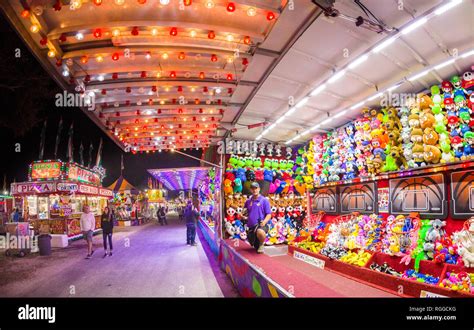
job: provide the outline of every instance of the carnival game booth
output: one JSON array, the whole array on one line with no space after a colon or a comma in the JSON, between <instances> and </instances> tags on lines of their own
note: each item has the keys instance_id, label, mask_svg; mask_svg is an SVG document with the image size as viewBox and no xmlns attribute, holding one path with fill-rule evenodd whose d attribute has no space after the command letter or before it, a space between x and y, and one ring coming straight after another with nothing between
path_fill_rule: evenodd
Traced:
<instances>
[{"instance_id":1,"label":"carnival game booth","mask_svg":"<svg viewBox=\"0 0 474 330\"><path fill-rule=\"evenodd\" d=\"M80 219L83 205L89 205L96 218L96 228L100 228L100 214L113 195L112 191L101 186L102 175L76 163L57 160L34 161L29 168L28 182L11 183L11 193L15 200L15 204L21 207L24 220L31 223L36 233L48 232L53 235L53 244L64 245L67 240L72 240L81 236L80 225Z\"/></svg>"},{"instance_id":2,"label":"carnival game booth","mask_svg":"<svg viewBox=\"0 0 474 330\"><path fill-rule=\"evenodd\" d=\"M125 226L138 225L140 222L140 218L137 212L138 208L137 201L137 197L140 193L138 189L137 189L131 184L121 175L120 177L115 180L112 184L107 187L113 191L113 199L112 204L115 210L116 216L117 226Z\"/></svg>"},{"instance_id":3,"label":"carnival game booth","mask_svg":"<svg viewBox=\"0 0 474 330\"><path fill-rule=\"evenodd\" d=\"M223 267L234 280L239 274L239 262L245 259L282 288L293 286L295 296L350 296L357 291L362 296L393 296L416 297L440 296L473 298L474 288L474 251L472 210L473 192L474 123L472 58L474 54L471 42L453 39L453 34L466 37L472 35L470 11L473 4L465 1L450 1L424 6L417 3L419 15L414 19L399 17L389 3L380 1L369 4L399 28L379 39L364 29L355 30L338 18L330 22L356 33L368 43L344 59L333 58L345 47L349 49L360 43L338 29L328 25L326 20L316 20L277 67L264 88L256 94L255 108L243 114L241 123L255 118L257 108L268 108L275 120L257 135L249 132L239 134L260 144L270 141L284 141L285 146L294 146L296 155L293 172L299 171L307 190L308 214L297 236L289 245L289 255L272 257L255 255L245 241L233 239L224 242L220 256ZM436 40L457 45L459 54L443 55L431 33L436 30ZM240 290L255 296L251 281L234 281ZM324 47L315 46L311 41L314 35L327 36ZM450 21L456 21L456 26L442 31L436 28ZM271 95L295 100L288 105L272 99ZM305 82L293 88L276 81ZM226 186L229 196L235 186L240 191L240 181ZM412 57L421 56L431 64L423 64ZM337 10L349 12L345 5L337 6ZM408 54L403 50L406 46L415 53ZM248 167L244 161L237 169ZM260 170L262 161L258 161L256 168Z\"/></svg>"}]
</instances>

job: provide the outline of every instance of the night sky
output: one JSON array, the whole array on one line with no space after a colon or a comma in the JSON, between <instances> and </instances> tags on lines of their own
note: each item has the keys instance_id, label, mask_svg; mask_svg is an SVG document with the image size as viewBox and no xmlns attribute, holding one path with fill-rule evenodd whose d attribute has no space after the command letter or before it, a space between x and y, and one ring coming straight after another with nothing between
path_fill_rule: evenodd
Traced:
<instances>
[{"instance_id":1,"label":"night sky","mask_svg":"<svg viewBox=\"0 0 474 330\"><path fill-rule=\"evenodd\" d=\"M44 70L4 17L0 15L0 31L2 38L0 45L0 100L0 141L1 145L0 178L0 188L3 188L3 178L5 173L7 178L7 185L14 181L18 182L27 180L28 165L33 161L38 159L40 135L44 120L47 120L46 141L44 159L53 159L56 135L59 119L63 117L63 127L58 154L58 158L66 161L66 156L69 126L74 122L74 161L79 162L79 146L82 140L84 148L84 158L87 165L89 145L92 141L94 146L93 163L101 136L103 140L103 157L102 166L106 169L107 173L103 183L105 187L110 184L120 175L120 157L122 150L108 137L78 108L56 108L54 94L63 92ZM193 166L199 166L199 161L177 154L168 152L144 154L133 154L123 152L125 168L124 177L132 184L144 189L149 176L145 169L152 168L167 168ZM199 158L201 157L201 150L185 152ZM18 47L21 51L21 58L15 58L15 51ZM15 152L16 142L21 144L21 152Z\"/></svg>"}]
</instances>

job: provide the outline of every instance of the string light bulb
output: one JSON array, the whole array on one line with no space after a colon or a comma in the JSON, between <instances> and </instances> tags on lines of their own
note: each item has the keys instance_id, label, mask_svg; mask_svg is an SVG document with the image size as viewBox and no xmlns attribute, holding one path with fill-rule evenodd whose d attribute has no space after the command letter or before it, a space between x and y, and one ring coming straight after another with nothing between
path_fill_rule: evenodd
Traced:
<instances>
[{"instance_id":1,"label":"string light bulb","mask_svg":"<svg viewBox=\"0 0 474 330\"><path fill-rule=\"evenodd\" d=\"M232 2L230 2L228 3L226 8L228 12L234 12L236 8L234 3Z\"/></svg>"},{"instance_id":2,"label":"string light bulb","mask_svg":"<svg viewBox=\"0 0 474 330\"><path fill-rule=\"evenodd\" d=\"M160 4L165 6L169 4L170 2L170 0L160 0Z\"/></svg>"},{"instance_id":3,"label":"string light bulb","mask_svg":"<svg viewBox=\"0 0 474 330\"><path fill-rule=\"evenodd\" d=\"M191 30L190 33L190 37L194 38L195 36L196 38L197 32L195 30Z\"/></svg>"},{"instance_id":4,"label":"string light bulb","mask_svg":"<svg viewBox=\"0 0 474 330\"><path fill-rule=\"evenodd\" d=\"M172 27L170 30L170 35L173 36L177 36L178 32L176 27Z\"/></svg>"},{"instance_id":5,"label":"string light bulb","mask_svg":"<svg viewBox=\"0 0 474 330\"><path fill-rule=\"evenodd\" d=\"M48 56L48 57L52 58L55 57L56 53L54 50L49 50L47 54Z\"/></svg>"},{"instance_id":6,"label":"string light bulb","mask_svg":"<svg viewBox=\"0 0 474 330\"><path fill-rule=\"evenodd\" d=\"M166 60L166 59L170 58L169 57L168 53L164 52L166 53L163 53L161 57L162 57L162 59Z\"/></svg>"},{"instance_id":7,"label":"string light bulb","mask_svg":"<svg viewBox=\"0 0 474 330\"><path fill-rule=\"evenodd\" d=\"M214 39L216 35L215 36L215 32L211 30L210 32L209 30L208 37L210 39Z\"/></svg>"},{"instance_id":8,"label":"string light bulb","mask_svg":"<svg viewBox=\"0 0 474 330\"><path fill-rule=\"evenodd\" d=\"M116 5L120 5L120 6L124 4L125 2L125 0L114 0L114 1Z\"/></svg>"},{"instance_id":9,"label":"string light bulb","mask_svg":"<svg viewBox=\"0 0 474 330\"><path fill-rule=\"evenodd\" d=\"M37 33L40 29L38 25L34 24L32 26L31 24L30 31L33 33Z\"/></svg>"},{"instance_id":10,"label":"string light bulb","mask_svg":"<svg viewBox=\"0 0 474 330\"><path fill-rule=\"evenodd\" d=\"M213 0L207 0L205 3L205 7L208 9L210 9L214 8L215 4Z\"/></svg>"},{"instance_id":11,"label":"string light bulb","mask_svg":"<svg viewBox=\"0 0 474 330\"><path fill-rule=\"evenodd\" d=\"M112 35L115 37L121 36L120 35L120 31L119 29L115 29L112 31Z\"/></svg>"},{"instance_id":12,"label":"string light bulb","mask_svg":"<svg viewBox=\"0 0 474 330\"><path fill-rule=\"evenodd\" d=\"M256 8L254 7L249 7L246 12L249 17L253 17L256 16L257 12Z\"/></svg>"},{"instance_id":13,"label":"string light bulb","mask_svg":"<svg viewBox=\"0 0 474 330\"><path fill-rule=\"evenodd\" d=\"M158 34L158 29L157 28L153 28L151 31L151 33L154 37L155 36Z\"/></svg>"}]
</instances>

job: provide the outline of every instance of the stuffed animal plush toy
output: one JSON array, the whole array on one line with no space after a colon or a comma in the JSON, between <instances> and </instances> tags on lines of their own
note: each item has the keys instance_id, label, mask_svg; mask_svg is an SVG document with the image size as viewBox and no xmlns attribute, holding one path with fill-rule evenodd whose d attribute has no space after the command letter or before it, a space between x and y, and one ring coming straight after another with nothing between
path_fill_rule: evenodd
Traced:
<instances>
[{"instance_id":1,"label":"stuffed animal plush toy","mask_svg":"<svg viewBox=\"0 0 474 330\"><path fill-rule=\"evenodd\" d=\"M260 181L264 180L264 172L261 168L257 168L255 171L255 180ZM270 180L271 182L271 179Z\"/></svg>"},{"instance_id":2,"label":"stuffed animal plush toy","mask_svg":"<svg viewBox=\"0 0 474 330\"><path fill-rule=\"evenodd\" d=\"M234 193L241 193L242 191L243 185L242 187L242 182L240 178L236 178L234 182L234 189L233 187Z\"/></svg>"},{"instance_id":3,"label":"stuffed animal plush toy","mask_svg":"<svg viewBox=\"0 0 474 330\"><path fill-rule=\"evenodd\" d=\"M273 171L272 171L269 169L265 169L263 172L264 180L270 182L274 181L273 180Z\"/></svg>"},{"instance_id":4,"label":"stuffed animal plush toy","mask_svg":"<svg viewBox=\"0 0 474 330\"><path fill-rule=\"evenodd\" d=\"M416 142L413 146L412 151L413 159L413 163L411 167L416 167L423 166L427 165L425 164L424 153L424 149L423 144L417 143Z\"/></svg>"},{"instance_id":5,"label":"stuffed animal plush toy","mask_svg":"<svg viewBox=\"0 0 474 330\"><path fill-rule=\"evenodd\" d=\"M246 170L243 168L238 168L236 172L236 178L240 179L241 183L245 182L247 180L246 177Z\"/></svg>"},{"instance_id":6,"label":"stuffed animal plush toy","mask_svg":"<svg viewBox=\"0 0 474 330\"><path fill-rule=\"evenodd\" d=\"M440 162L441 157L441 153L440 149L435 146L429 145L425 145L424 148L424 159L427 163L432 164L436 164Z\"/></svg>"},{"instance_id":7,"label":"stuffed animal plush toy","mask_svg":"<svg viewBox=\"0 0 474 330\"><path fill-rule=\"evenodd\" d=\"M439 137L435 130L433 128L429 127L428 127L424 129L423 136L423 141L425 145L430 145L435 146L438 142Z\"/></svg>"},{"instance_id":8,"label":"stuffed animal plush toy","mask_svg":"<svg viewBox=\"0 0 474 330\"><path fill-rule=\"evenodd\" d=\"M233 223L235 220L235 215L236 211L231 205L229 208L228 206L226 213L227 213L226 220L228 223L233 224Z\"/></svg>"},{"instance_id":9,"label":"stuffed animal plush toy","mask_svg":"<svg viewBox=\"0 0 474 330\"><path fill-rule=\"evenodd\" d=\"M433 127L436 121L434 116L431 113L431 109L428 111L426 111L422 113L421 114L419 117L419 121L421 129L424 129Z\"/></svg>"},{"instance_id":10,"label":"stuffed animal plush toy","mask_svg":"<svg viewBox=\"0 0 474 330\"><path fill-rule=\"evenodd\" d=\"M426 236L425 240L432 242L439 240L445 235L445 231L443 227L446 225L446 221L441 221L440 219L436 219L431 221L430 222L431 227L426 234Z\"/></svg>"},{"instance_id":11,"label":"stuffed animal plush toy","mask_svg":"<svg viewBox=\"0 0 474 330\"><path fill-rule=\"evenodd\" d=\"M225 179L224 182L224 191L225 195L228 195L233 193L232 181L228 179Z\"/></svg>"}]
</instances>

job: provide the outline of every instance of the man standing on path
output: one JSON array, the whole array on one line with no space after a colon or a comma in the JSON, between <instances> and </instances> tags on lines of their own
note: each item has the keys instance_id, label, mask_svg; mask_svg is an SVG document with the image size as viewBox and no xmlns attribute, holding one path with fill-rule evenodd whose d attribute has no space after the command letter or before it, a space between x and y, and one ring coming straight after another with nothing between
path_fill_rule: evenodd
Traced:
<instances>
[{"instance_id":1,"label":"man standing on path","mask_svg":"<svg viewBox=\"0 0 474 330\"><path fill-rule=\"evenodd\" d=\"M198 220L199 214L199 213L198 209L195 201L194 206L191 200L189 200L186 207L184 211L184 217L186 222L187 232L187 244L190 245L196 246L198 244L195 242L196 232L196 224Z\"/></svg>"},{"instance_id":2,"label":"man standing on path","mask_svg":"<svg viewBox=\"0 0 474 330\"><path fill-rule=\"evenodd\" d=\"M260 185L256 182L252 182L250 187L251 187L252 196L247 200L244 207L247 211L248 240L253 247L257 250L257 253L263 253L264 242L266 238L266 234L268 231L267 223L271 218L271 208L268 199L260 194Z\"/></svg>"},{"instance_id":3,"label":"man standing on path","mask_svg":"<svg viewBox=\"0 0 474 330\"><path fill-rule=\"evenodd\" d=\"M93 253L94 253L92 244L93 232L95 229L95 219L94 215L91 211L90 213L90 208L88 205L84 205L83 208L83 212L80 219L80 223L81 231L83 232L83 236L87 243L88 249L88 253L86 257L86 259L90 259Z\"/></svg>"}]
</instances>

